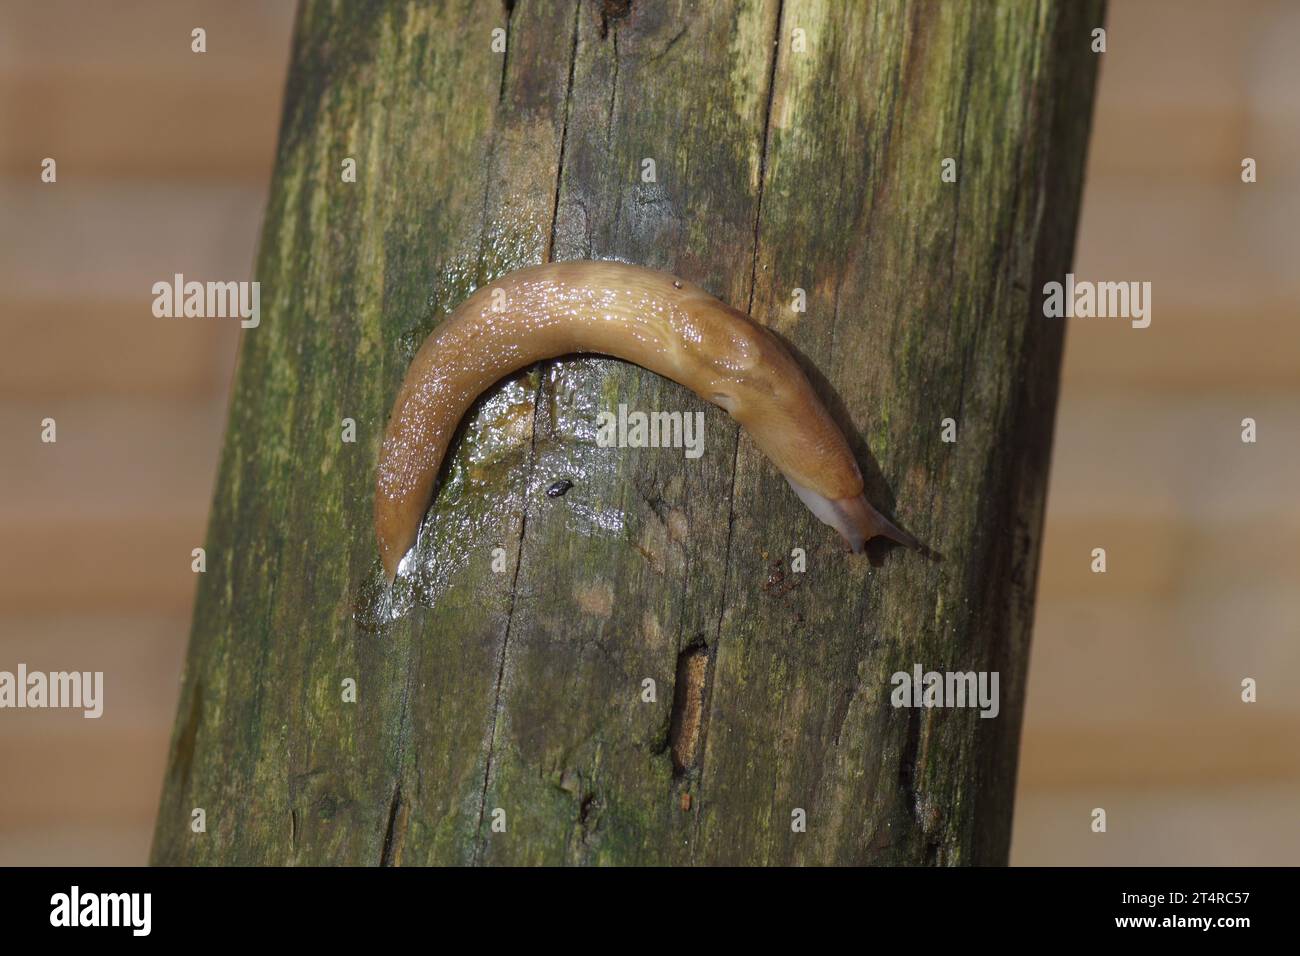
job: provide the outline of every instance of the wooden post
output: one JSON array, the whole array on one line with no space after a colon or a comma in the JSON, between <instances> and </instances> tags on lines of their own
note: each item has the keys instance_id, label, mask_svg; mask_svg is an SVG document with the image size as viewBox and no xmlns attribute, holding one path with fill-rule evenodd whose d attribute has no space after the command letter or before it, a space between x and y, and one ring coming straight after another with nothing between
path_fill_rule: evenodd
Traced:
<instances>
[{"instance_id":1,"label":"wooden post","mask_svg":"<svg viewBox=\"0 0 1300 956\"><path fill-rule=\"evenodd\" d=\"M771 0L725 3L532 0L499 4L307 3L299 14L273 186L259 255L262 324L245 332L152 858L159 864L1002 863L1007 857L1026 664L1064 326L1042 315L1042 287L1070 266L1097 61L1090 32L1102 22L1101 2L914 3ZM728 417L673 383L621 362L585 356L542 365L495 389L468 420L421 538L414 583L399 584L386 626L370 504L382 428L405 366L424 337L472 288L529 262L614 257L681 274L754 316L797 348L861 458L870 499L939 554L848 555ZM595 416L619 407L705 413L704 452L596 447ZM999 710L892 707L893 673L923 670L999 672Z\"/></svg>"}]
</instances>

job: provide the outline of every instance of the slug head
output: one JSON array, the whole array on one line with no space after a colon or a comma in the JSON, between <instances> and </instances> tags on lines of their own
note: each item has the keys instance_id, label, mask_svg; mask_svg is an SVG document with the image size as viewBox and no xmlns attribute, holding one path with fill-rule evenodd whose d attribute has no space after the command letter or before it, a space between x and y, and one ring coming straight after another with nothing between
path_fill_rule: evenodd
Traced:
<instances>
[{"instance_id":1,"label":"slug head","mask_svg":"<svg viewBox=\"0 0 1300 956\"><path fill-rule=\"evenodd\" d=\"M690 344L689 359L697 367L696 381L708 383L697 392L732 415L788 479L830 500L856 497L863 491L862 477L844 435L830 416L798 362L777 336L736 310L712 300L713 307L723 312L718 321L700 323L704 330L697 336L682 337Z\"/></svg>"}]
</instances>

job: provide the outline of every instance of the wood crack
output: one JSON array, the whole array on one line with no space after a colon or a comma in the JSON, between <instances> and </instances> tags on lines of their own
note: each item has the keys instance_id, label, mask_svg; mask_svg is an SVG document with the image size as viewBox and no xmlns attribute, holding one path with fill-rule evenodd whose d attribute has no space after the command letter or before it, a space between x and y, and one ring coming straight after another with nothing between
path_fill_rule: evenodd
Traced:
<instances>
[{"instance_id":1,"label":"wood crack","mask_svg":"<svg viewBox=\"0 0 1300 956\"><path fill-rule=\"evenodd\" d=\"M521 519L504 634L499 655L493 700L492 717L475 832L474 864L481 863L485 841L482 829L495 752L496 737L502 705L502 689L518 591L518 580L523 558L523 547L527 526L529 497L536 466L537 412L545 386L545 375L540 373L532 401L529 456L525 474ZM559 151L555 177L555 188L551 224L545 258L549 262L553 256L558 217L560 195L576 64L579 6L575 4L574 24ZM544 370L547 363L542 363L537 369Z\"/></svg>"},{"instance_id":2,"label":"wood crack","mask_svg":"<svg viewBox=\"0 0 1300 956\"><path fill-rule=\"evenodd\" d=\"M400 784L395 787L388 811L384 838L380 858L380 866L399 866L405 829L405 807Z\"/></svg>"},{"instance_id":3,"label":"wood crack","mask_svg":"<svg viewBox=\"0 0 1300 956\"><path fill-rule=\"evenodd\" d=\"M504 102L511 44L510 39L510 33L515 5L515 0L503 0L503 5L506 18L505 32L506 36L505 48L503 52L503 59L498 99L498 104Z\"/></svg>"},{"instance_id":4,"label":"wood crack","mask_svg":"<svg viewBox=\"0 0 1300 956\"><path fill-rule=\"evenodd\" d=\"M746 311L752 315L756 286L756 278L760 241L762 202L767 172L767 155L770 143L771 122L784 10L784 0L779 0L775 18L775 26L772 44L772 60L768 74L768 84L761 145L759 185L755 205L754 230L754 249L751 267L751 281ZM722 591L715 633L714 654L718 653L721 643L721 632L727 604L727 588L730 570L733 533L735 518L735 505L740 439L739 428L735 428L730 489L728 499L728 517L727 532L723 550ZM697 813L691 844L690 857L694 864L699 841L699 822L701 818ZM702 745L698 758L702 790L703 778L704 749Z\"/></svg>"}]
</instances>

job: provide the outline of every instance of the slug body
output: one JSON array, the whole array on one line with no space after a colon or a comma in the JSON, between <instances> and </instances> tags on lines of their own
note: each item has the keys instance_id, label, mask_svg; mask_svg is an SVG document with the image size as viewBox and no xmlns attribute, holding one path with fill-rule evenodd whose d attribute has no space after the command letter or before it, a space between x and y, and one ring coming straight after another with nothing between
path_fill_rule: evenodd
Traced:
<instances>
[{"instance_id":1,"label":"slug body","mask_svg":"<svg viewBox=\"0 0 1300 956\"><path fill-rule=\"evenodd\" d=\"M838 530L854 551L861 551L867 540L879 534L913 548L920 545L873 509L863 496L863 480L847 443L791 354L772 333L695 285L660 272L616 262L580 261L527 266L473 292L424 342L408 369L388 422L378 469L374 512L376 534L386 578L391 582L403 557L414 544L421 521L430 504L438 472L458 424L478 396L493 383L535 362L574 353L600 353L629 361L678 382L729 413L782 472L794 490L819 519Z\"/></svg>"}]
</instances>

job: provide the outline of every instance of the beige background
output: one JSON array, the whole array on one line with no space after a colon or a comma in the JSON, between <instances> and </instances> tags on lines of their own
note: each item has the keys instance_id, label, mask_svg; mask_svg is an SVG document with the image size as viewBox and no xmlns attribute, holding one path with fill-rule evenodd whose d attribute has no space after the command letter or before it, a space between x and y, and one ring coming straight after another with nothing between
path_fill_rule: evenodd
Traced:
<instances>
[{"instance_id":1,"label":"beige background","mask_svg":"<svg viewBox=\"0 0 1300 956\"><path fill-rule=\"evenodd\" d=\"M1295 492L1300 429L1300 279L1295 222L1300 221L1300 4L1114 0L1110 14L1076 270L1081 278L1153 281L1152 328L1085 319L1069 327L1011 859L1016 863L1300 863L1300 596L1300 503ZM144 863L161 781L195 583L187 555L203 539L238 332L233 322L148 322L151 283L179 271L196 278L249 279L274 148L293 11L290 2L2 2L0 6L0 613L0 668L106 670L110 704L99 722L62 712L0 712L0 863ZM1241 678L1260 680L1260 703L1240 703ZM209 53L189 53L189 30L206 26ZM58 159L58 185L39 183L39 161ZM1240 183L1242 157L1259 160L1260 183ZM58 444L39 443L39 421L57 418ZM1108 574L1089 572L1091 548L1108 549ZM1109 833L1089 832L1091 808L1108 810ZM1240 420L1258 420L1259 443L1241 444Z\"/></svg>"}]
</instances>

